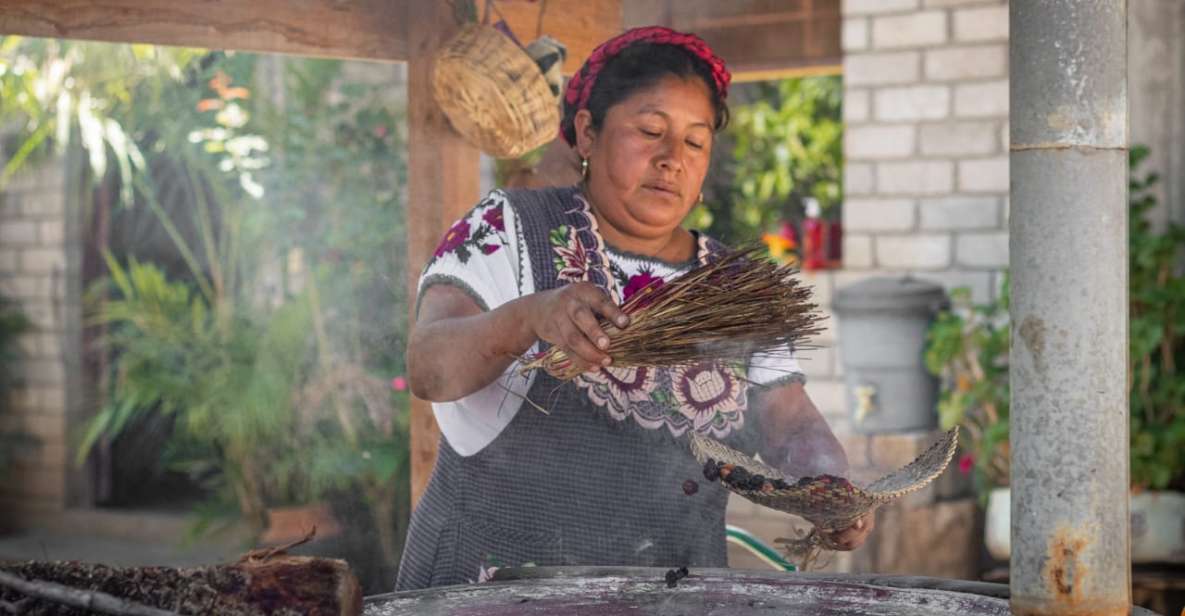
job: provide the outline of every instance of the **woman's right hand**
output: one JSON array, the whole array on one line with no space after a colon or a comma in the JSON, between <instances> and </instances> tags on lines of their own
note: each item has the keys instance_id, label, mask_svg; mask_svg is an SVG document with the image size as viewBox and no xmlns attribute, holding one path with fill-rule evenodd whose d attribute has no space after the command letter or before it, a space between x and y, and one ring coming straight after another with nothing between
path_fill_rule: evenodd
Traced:
<instances>
[{"instance_id":1,"label":"woman's right hand","mask_svg":"<svg viewBox=\"0 0 1185 616\"><path fill-rule=\"evenodd\" d=\"M556 346L564 351L581 372L610 365L612 359L604 352L609 346L610 339L598 321L598 315L608 322L622 328L628 326L629 318L602 288L587 282L577 282L558 288L533 294L528 325L538 339Z\"/></svg>"}]
</instances>

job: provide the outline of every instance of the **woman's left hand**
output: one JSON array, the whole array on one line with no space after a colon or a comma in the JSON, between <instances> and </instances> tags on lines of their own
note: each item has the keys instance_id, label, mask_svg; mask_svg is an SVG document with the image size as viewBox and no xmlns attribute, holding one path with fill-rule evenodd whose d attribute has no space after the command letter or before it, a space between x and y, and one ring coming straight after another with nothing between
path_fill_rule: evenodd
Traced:
<instances>
[{"instance_id":1,"label":"woman's left hand","mask_svg":"<svg viewBox=\"0 0 1185 616\"><path fill-rule=\"evenodd\" d=\"M861 547L875 526L875 512L869 512L859 519L849 528L831 533L827 536L837 550L850 551Z\"/></svg>"}]
</instances>

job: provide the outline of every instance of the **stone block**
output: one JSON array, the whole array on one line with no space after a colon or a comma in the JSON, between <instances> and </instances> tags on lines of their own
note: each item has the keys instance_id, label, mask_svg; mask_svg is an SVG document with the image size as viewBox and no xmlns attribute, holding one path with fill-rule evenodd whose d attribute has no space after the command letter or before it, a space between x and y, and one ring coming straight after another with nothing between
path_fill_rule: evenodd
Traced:
<instances>
[{"instance_id":1,"label":"stone block","mask_svg":"<svg viewBox=\"0 0 1185 616\"><path fill-rule=\"evenodd\" d=\"M994 154L999 151L998 134L995 121L951 121L941 123L925 124L920 127L920 143L922 156L949 156Z\"/></svg>"},{"instance_id":2,"label":"stone block","mask_svg":"<svg viewBox=\"0 0 1185 616\"><path fill-rule=\"evenodd\" d=\"M908 157L914 152L915 132L913 125L899 125L869 125L850 127L844 133L844 155L851 160L872 160L895 159Z\"/></svg>"},{"instance_id":3,"label":"stone block","mask_svg":"<svg viewBox=\"0 0 1185 616\"><path fill-rule=\"evenodd\" d=\"M38 297L43 299L47 299L39 291L43 280L41 277L21 276L6 276L0 278L0 293L10 298L23 299Z\"/></svg>"},{"instance_id":4,"label":"stone block","mask_svg":"<svg viewBox=\"0 0 1185 616\"><path fill-rule=\"evenodd\" d=\"M924 53L924 70L925 78L930 81L963 80L996 77L1006 77L1008 73L1008 53L1007 46L1002 44L970 46L930 49Z\"/></svg>"},{"instance_id":5,"label":"stone block","mask_svg":"<svg viewBox=\"0 0 1185 616\"><path fill-rule=\"evenodd\" d=\"M911 270L935 270L947 268L951 262L951 237L946 234L921 234L917 235L888 235L878 236L876 240L877 265L889 268Z\"/></svg>"},{"instance_id":6,"label":"stone block","mask_svg":"<svg viewBox=\"0 0 1185 616\"><path fill-rule=\"evenodd\" d=\"M63 361L50 359L38 359L28 358L21 362L19 369L27 384L34 385L65 386L65 367Z\"/></svg>"},{"instance_id":7,"label":"stone block","mask_svg":"<svg viewBox=\"0 0 1185 616\"><path fill-rule=\"evenodd\" d=\"M22 215L29 218L40 219L59 216L65 212L65 195L59 192L49 192L45 191L24 195L21 200L21 211Z\"/></svg>"},{"instance_id":8,"label":"stone block","mask_svg":"<svg viewBox=\"0 0 1185 616\"><path fill-rule=\"evenodd\" d=\"M882 121L912 121L945 119L950 113L950 88L944 85L919 85L904 87L887 88L876 91L874 99L874 114L876 119Z\"/></svg>"},{"instance_id":9,"label":"stone block","mask_svg":"<svg viewBox=\"0 0 1185 616\"><path fill-rule=\"evenodd\" d=\"M37 242L37 225L35 222L23 220L7 220L0 224L0 245L7 246L14 246L35 245Z\"/></svg>"},{"instance_id":10,"label":"stone block","mask_svg":"<svg viewBox=\"0 0 1185 616\"><path fill-rule=\"evenodd\" d=\"M1009 158L1004 156L994 158L958 161L958 184L960 192L975 193L1007 193L1009 189Z\"/></svg>"},{"instance_id":11,"label":"stone block","mask_svg":"<svg viewBox=\"0 0 1185 616\"><path fill-rule=\"evenodd\" d=\"M851 54L844 56L844 80L847 87L912 83L920 78L921 54L915 50L904 52Z\"/></svg>"},{"instance_id":12,"label":"stone block","mask_svg":"<svg viewBox=\"0 0 1185 616\"><path fill-rule=\"evenodd\" d=\"M843 0L841 7L841 12L845 17L853 15L865 15L889 13L909 11L917 8L920 0Z\"/></svg>"},{"instance_id":13,"label":"stone block","mask_svg":"<svg viewBox=\"0 0 1185 616\"><path fill-rule=\"evenodd\" d=\"M0 416L0 431L31 436L44 443L52 443L65 442L66 436L66 415L62 413L44 413L26 410L18 408L19 413L6 413Z\"/></svg>"},{"instance_id":14,"label":"stone block","mask_svg":"<svg viewBox=\"0 0 1185 616\"><path fill-rule=\"evenodd\" d=\"M873 46L878 49L888 49L931 46L943 43L947 40L947 15L945 11L938 10L877 17L873 19Z\"/></svg>"},{"instance_id":15,"label":"stone block","mask_svg":"<svg viewBox=\"0 0 1185 616\"><path fill-rule=\"evenodd\" d=\"M932 160L924 161L892 162L881 162L876 165L876 184L880 195L932 195L950 193L953 188L953 164L948 161Z\"/></svg>"},{"instance_id":16,"label":"stone block","mask_svg":"<svg viewBox=\"0 0 1185 616\"><path fill-rule=\"evenodd\" d=\"M42 245L51 246L61 245L64 241L65 231L65 221L61 220L53 220L51 221L43 221L39 223L39 241Z\"/></svg>"},{"instance_id":17,"label":"stone block","mask_svg":"<svg viewBox=\"0 0 1185 616\"><path fill-rule=\"evenodd\" d=\"M873 193L875 189L875 182L874 167L872 164L847 162L844 167L844 191L846 195L865 195Z\"/></svg>"},{"instance_id":18,"label":"stone block","mask_svg":"<svg viewBox=\"0 0 1185 616\"><path fill-rule=\"evenodd\" d=\"M990 233L960 233L956 240L956 249L957 261L960 265L968 267L991 268L1006 268L1009 263L1009 236L1007 232L994 232Z\"/></svg>"},{"instance_id":19,"label":"stone block","mask_svg":"<svg viewBox=\"0 0 1185 616\"><path fill-rule=\"evenodd\" d=\"M27 273L50 273L63 270L65 266L65 253L63 249L29 248L20 251L20 268Z\"/></svg>"},{"instance_id":20,"label":"stone block","mask_svg":"<svg viewBox=\"0 0 1185 616\"><path fill-rule=\"evenodd\" d=\"M922 199L919 204L920 212L920 228L924 230L951 230L997 228L999 224L999 209L996 197L962 197L953 196L947 197Z\"/></svg>"},{"instance_id":21,"label":"stone block","mask_svg":"<svg viewBox=\"0 0 1185 616\"><path fill-rule=\"evenodd\" d=\"M16 272L19 268L19 254L16 249L4 248L0 248L0 273Z\"/></svg>"},{"instance_id":22,"label":"stone block","mask_svg":"<svg viewBox=\"0 0 1185 616\"><path fill-rule=\"evenodd\" d=\"M846 231L843 240L843 267L847 268L864 269L873 267L874 263L873 254L873 244L872 235L852 234Z\"/></svg>"},{"instance_id":23,"label":"stone block","mask_svg":"<svg viewBox=\"0 0 1185 616\"><path fill-rule=\"evenodd\" d=\"M841 34L842 48L844 52L860 51L868 49L869 43L869 23L867 18L863 17L852 17L843 19Z\"/></svg>"},{"instance_id":24,"label":"stone block","mask_svg":"<svg viewBox=\"0 0 1185 616\"><path fill-rule=\"evenodd\" d=\"M943 286L949 292L955 288L965 287L971 290L973 302L986 302L990 297L991 288L992 272L986 271L952 270L933 272L917 272L916 277L921 280L926 280Z\"/></svg>"},{"instance_id":25,"label":"stone block","mask_svg":"<svg viewBox=\"0 0 1185 616\"><path fill-rule=\"evenodd\" d=\"M849 124L854 123L863 122L869 119L871 110L871 95L869 90L854 88L849 88L844 91L842 103L844 121Z\"/></svg>"},{"instance_id":26,"label":"stone block","mask_svg":"<svg viewBox=\"0 0 1185 616\"><path fill-rule=\"evenodd\" d=\"M1009 86L1007 80L965 84L955 86L955 115L959 117L991 117L1006 118L1008 114L1009 96Z\"/></svg>"},{"instance_id":27,"label":"stone block","mask_svg":"<svg viewBox=\"0 0 1185 616\"><path fill-rule=\"evenodd\" d=\"M954 10L954 34L955 40L962 42L995 41L1007 41L1009 33L1009 10L1007 5L962 8Z\"/></svg>"},{"instance_id":28,"label":"stone block","mask_svg":"<svg viewBox=\"0 0 1185 616\"><path fill-rule=\"evenodd\" d=\"M852 198L845 201L843 207L843 225L846 232L856 232L907 231L915 227L915 203L909 199Z\"/></svg>"}]
</instances>

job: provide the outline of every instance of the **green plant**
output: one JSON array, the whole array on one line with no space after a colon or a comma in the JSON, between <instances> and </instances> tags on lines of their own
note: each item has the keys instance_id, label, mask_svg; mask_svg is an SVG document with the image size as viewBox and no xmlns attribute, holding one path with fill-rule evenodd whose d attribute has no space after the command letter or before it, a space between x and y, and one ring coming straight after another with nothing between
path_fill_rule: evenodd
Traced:
<instances>
[{"instance_id":1,"label":"green plant","mask_svg":"<svg viewBox=\"0 0 1185 616\"><path fill-rule=\"evenodd\" d=\"M78 451L80 462L101 437L116 438L138 417L149 412L175 416L177 420L170 464L191 470L213 464L212 486L225 499L236 503L243 514L262 526L265 507L310 500L309 470L290 452L302 450L291 398L310 368L310 319L307 302L292 302L261 318L220 319L204 296L182 283L169 281L157 267L131 259L126 268L108 256L114 294L106 298L107 289L99 288L93 296L105 298L94 311L93 322L111 327L104 345L118 358L111 396L88 427Z\"/></svg>"},{"instance_id":2,"label":"green plant","mask_svg":"<svg viewBox=\"0 0 1185 616\"><path fill-rule=\"evenodd\" d=\"M960 461L960 469L967 473L973 469L976 490L985 495L994 487L1007 485L1009 480L1009 436L1008 429L1009 407L1008 366L1009 342L1009 284L1006 278L995 300L980 304L972 302L969 288L952 290L952 307L940 313L928 331L925 361L927 368L942 379L942 389L938 405L940 423L943 429L962 426L961 443L964 456Z\"/></svg>"},{"instance_id":3,"label":"green plant","mask_svg":"<svg viewBox=\"0 0 1185 616\"><path fill-rule=\"evenodd\" d=\"M705 189L706 203L692 212L688 222L693 227L704 228L727 243L753 242L783 221L802 219L805 197L817 198L826 218L836 218L842 197L843 124L841 116L842 82L838 75L790 79L752 84L753 102L733 106L731 122L718 146L722 153L714 155L713 183Z\"/></svg>"},{"instance_id":4,"label":"green plant","mask_svg":"<svg viewBox=\"0 0 1185 616\"><path fill-rule=\"evenodd\" d=\"M1132 488L1157 490L1185 488L1185 374L1178 369L1185 361L1185 310L1185 280L1181 260L1185 253L1185 226L1170 222L1157 229L1146 216L1158 203L1150 189L1159 181L1155 173L1139 174L1139 167L1149 154L1146 146L1133 146L1130 157L1129 369L1131 461ZM943 427L964 426L964 449L971 455L980 492L1008 483L1008 283L997 301L977 306L970 305L966 288L954 291L956 309L940 314L928 332L927 367L942 378L943 388L938 409Z\"/></svg>"},{"instance_id":5,"label":"green plant","mask_svg":"<svg viewBox=\"0 0 1185 616\"><path fill-rule=\"evenodd\" d=\"M1185 254L1185 227L1171 221L1159 230L1145 216L1158 203L1151 189L1159 179L1155 172L1138 176L1135 171L1148 155L1147 146L1132 147L1130 157L1131 177L1129 187L1131 198L1129 283L1130 287L1129 333L1130 347L1131 475L1133 486L1149 489L1185 488L1185 374L1180 369L1185 359L1185 277L1182 271L1182 258Z\"/></svg>"},{"instance_id":6,"label":"green plant","mask_svg":"<svg viewBox=\"0 0 1185 616\"><path fill-rule=\"evenodd\" d=\"M18 338L30 328L31 323L20 309L10 299L0 296L0 414L7 405L6 401L16 380L15 366L19 363L20 357L16 347ZM11 458L16 449L31 442L30 436L10 431L0 431L0 477L11 462Z\"/></svg>"}]
</instances>

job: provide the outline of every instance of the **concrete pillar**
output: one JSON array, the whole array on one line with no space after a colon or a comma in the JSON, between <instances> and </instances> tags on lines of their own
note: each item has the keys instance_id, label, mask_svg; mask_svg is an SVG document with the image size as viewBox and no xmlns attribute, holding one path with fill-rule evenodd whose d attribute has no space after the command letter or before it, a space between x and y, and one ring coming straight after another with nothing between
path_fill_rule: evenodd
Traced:
<instances>
[{"instance_id":1,"label":"concrete pillar","mask_svg":"<svg viewBox=\"0 0 1185 616\"><path fill-rule=\"evenodd\" d=\"M1012 313L1012 514L1011 601L1013 614L1127 614L1130 608L1130 569L1128 524L1129 446L1127 374L1128 330L1126 0L1014 0L1010 5L1011 126L1010 130Z\"/></svg>"}]
</instances>

